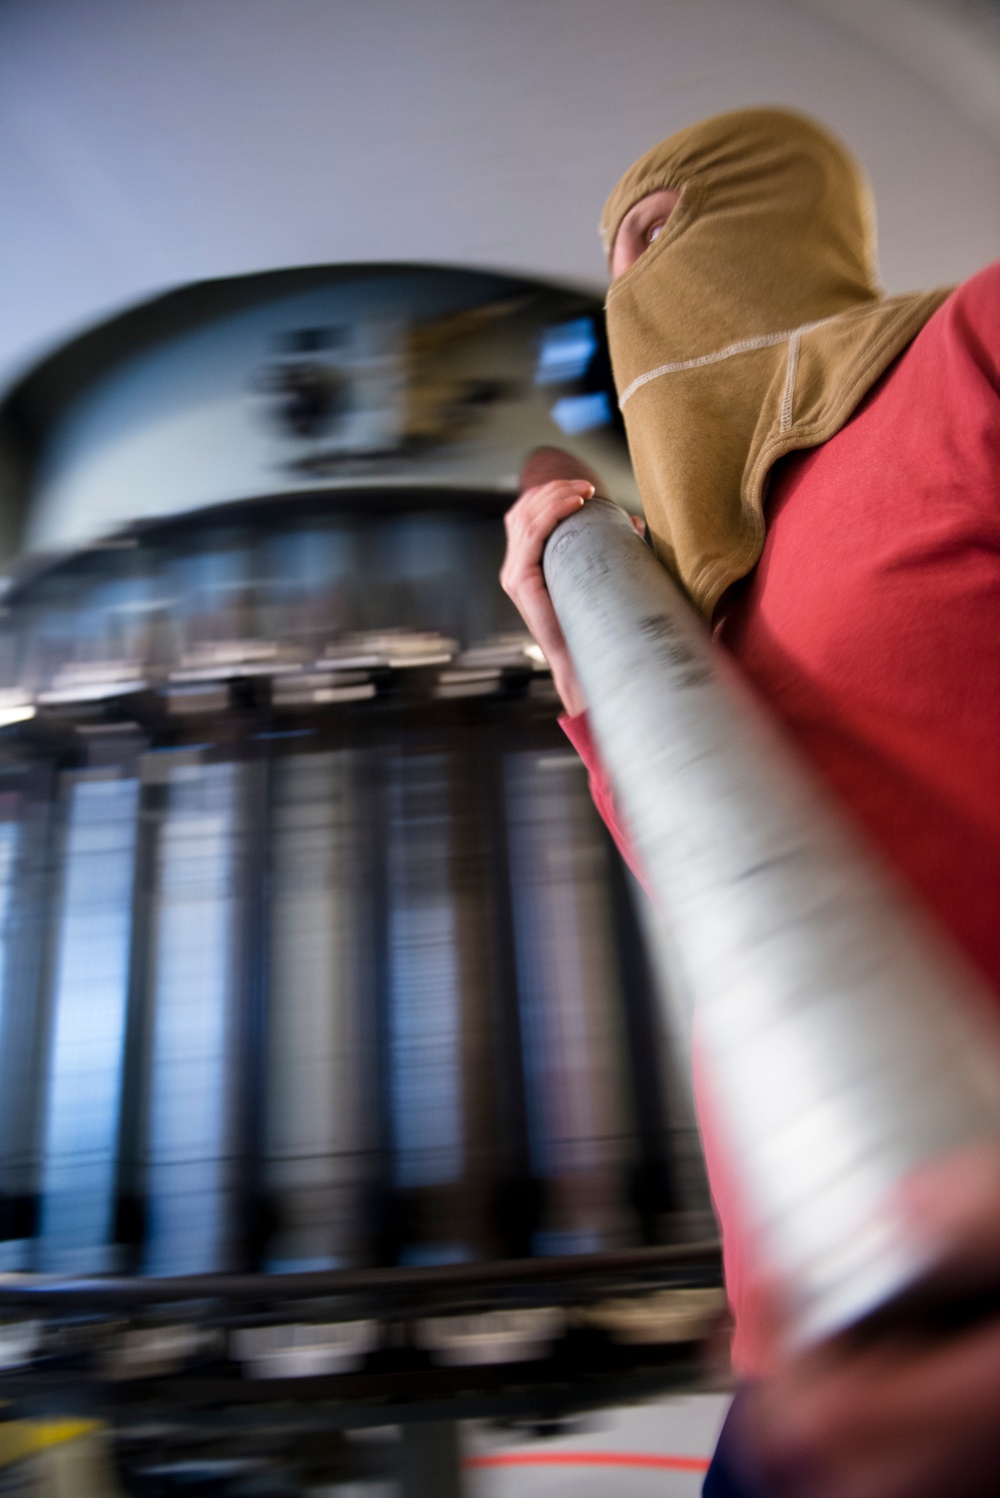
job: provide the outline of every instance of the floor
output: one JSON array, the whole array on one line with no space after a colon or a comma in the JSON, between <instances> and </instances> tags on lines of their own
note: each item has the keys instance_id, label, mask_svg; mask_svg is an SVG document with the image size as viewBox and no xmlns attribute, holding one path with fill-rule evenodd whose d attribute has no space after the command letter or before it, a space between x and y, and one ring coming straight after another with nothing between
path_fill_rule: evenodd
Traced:
<instances>
[{"instance_id":1,"label":"floor","mask_svg":"<svg viewBox=\"0 0 1000 1498\"><path fill-rule=\"evenodd\" d=\"M466 1460L469 1465L469 1498L615 1498L697 1498L708 1461L730 1401L729 1394L701 1394L603 1412L576 1424L569 1432L535 1440L506 1436L480 1426L466 1432Z\"/></svg>"},{"instance_id":2,"label":"floor","mask_svg":"<svg viewBox=\"0 0 1000 1498\"><path fill-rule=\"evenodd\" d=\"M600 1412L543 1437L532 1437L522 1430L502 1431L493 1426L473 1423L463 1428L466 1475L466 1498L698 1498L707 1465L730 1401L729 1394L698 1394ZM310 1498L400 1498L395 1483L355 1483L311 1490ZM397 1431L386 1427L383 1435L395 1439Z\"/></svg>"}]
</instances>

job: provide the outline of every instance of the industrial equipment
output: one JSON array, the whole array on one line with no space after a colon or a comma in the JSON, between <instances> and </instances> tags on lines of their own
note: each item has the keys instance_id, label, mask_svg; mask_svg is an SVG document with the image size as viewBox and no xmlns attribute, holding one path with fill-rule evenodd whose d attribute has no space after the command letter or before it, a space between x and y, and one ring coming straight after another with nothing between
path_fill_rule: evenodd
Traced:
<instances>
[{"instance_id":1,"label":"industrial equipment","mask_svg":"<svg viewBox=\"0 0 1000 1498\"><path fill-rule=\"evenodd\" d=\"M0 1460L27 1463L75 1439L89 1470L111 1461L128 1494L292 1495L403 1471L405 1492L443 1498L459 1486L454 1421L473 1415L532 1421L698 1382L721 1304L719 1255L688 1100L663 1023L638 892L590 806L584 770L561 733L549 673L497 585L503 523L524 450L557 437L609 472L622 500L636 503L611 395L599 303L577 291L451 269L388 267L313 268L190 287L128 312L57 351L11 391L0 413L9 560L0 629L0 1392ZM359 1430L401 1427L397 1444L359 1439Z\"/></svg>"}]
</instances>

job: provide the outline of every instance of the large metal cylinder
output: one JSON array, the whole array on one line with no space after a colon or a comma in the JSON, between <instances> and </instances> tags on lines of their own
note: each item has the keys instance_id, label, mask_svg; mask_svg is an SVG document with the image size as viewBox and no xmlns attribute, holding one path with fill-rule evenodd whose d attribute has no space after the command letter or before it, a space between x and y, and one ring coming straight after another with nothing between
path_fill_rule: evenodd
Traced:
<instances>
[{"instance_id":1,"label":"large metal cylinder","mask_svg":"<svg viewBox=\"0 0 1000 1498\"><path fill-rule=\"evenodd\" d=\"M742 1190L758 1268L787 1294L791 1340L806 1344L853 1323L919 1280L934 1262L937 1246L897 1209L896 1187L909 1170L932 1158L1000 1131L1000 1032L977 980L833 808L619 508L598 497L559 526L545 549L545 577L588 703L597 743L666 930L675 968L692 1000L696 1049L716 1127Z\"/></svg>"}]
</instances>

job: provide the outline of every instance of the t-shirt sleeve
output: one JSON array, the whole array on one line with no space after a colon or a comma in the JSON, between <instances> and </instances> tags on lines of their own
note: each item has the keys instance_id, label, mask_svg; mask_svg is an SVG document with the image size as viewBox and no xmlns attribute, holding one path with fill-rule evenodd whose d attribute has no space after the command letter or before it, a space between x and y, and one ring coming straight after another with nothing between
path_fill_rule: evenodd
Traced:
<instances>
[{"instance_id":1,"label":"t-shirt sleeve","mask_svg":"<svg viewBox=\"0 0 1000 1498\"><path fill-rule=\"evenodd\" d=\"M558 720L561 728L581 758L587 770L591 795L595 805L622 856L637 879L648 890L644 876L629 835L615 805L612 788L592 737L587 712L574 715L563 715Z\"/></svg>"}]
</instances>

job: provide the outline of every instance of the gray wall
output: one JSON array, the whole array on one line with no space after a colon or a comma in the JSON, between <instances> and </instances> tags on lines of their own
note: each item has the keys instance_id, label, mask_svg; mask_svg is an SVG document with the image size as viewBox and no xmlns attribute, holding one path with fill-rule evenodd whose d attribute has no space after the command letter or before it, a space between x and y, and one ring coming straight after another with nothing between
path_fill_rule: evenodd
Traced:
<instances>
[{"instance_id":1,"label":"gray wall","mask_svg":"<svg viewBox=\"0 0 1000 1498\"><path fill-rule=\"evenodd\" d=\"M992 258L1000 241L1000 157L988 99L994 56L929 0L534 0L2 0L0 15L0 384L79 327L145 294L191 279L304 262L403 258L512 268L599 284L604 273L594 227L604 196L630 161L663 134L706 113L751 102L780 102L810 110L841 132L869 165L879 200L884 277L890 290L960 278Z\"/></svg>"}]
</instances>

